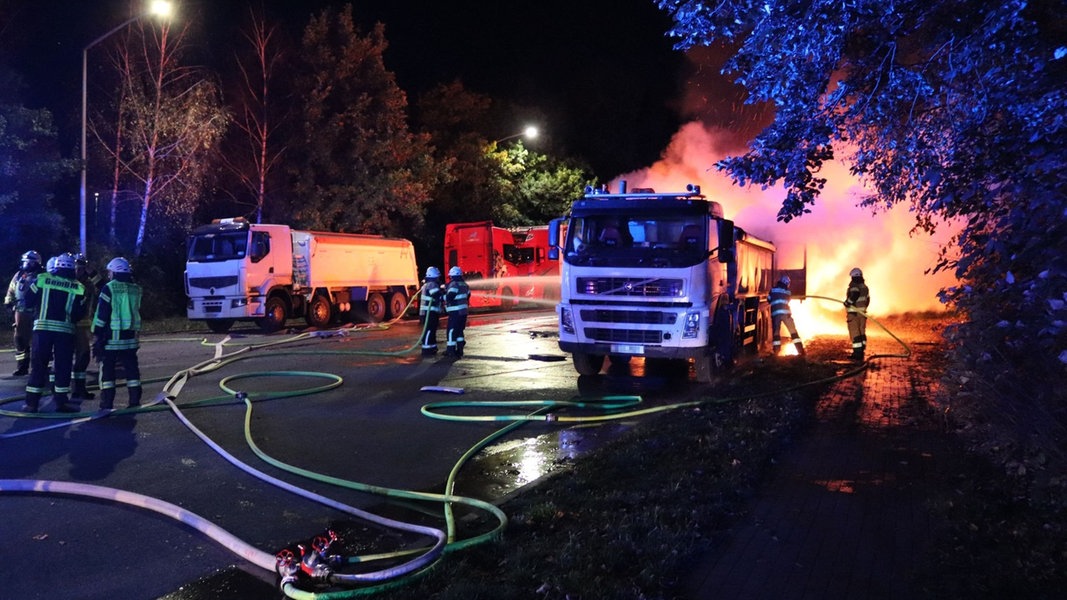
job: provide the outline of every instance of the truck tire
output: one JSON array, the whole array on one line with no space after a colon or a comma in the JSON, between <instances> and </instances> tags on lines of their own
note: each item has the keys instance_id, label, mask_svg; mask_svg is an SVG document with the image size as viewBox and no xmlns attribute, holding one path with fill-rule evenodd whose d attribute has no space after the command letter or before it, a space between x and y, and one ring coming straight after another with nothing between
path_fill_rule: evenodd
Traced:
<instances>
[{"instance_id":1,"label":"truck tire","mask_svg":"<svg viewBox=\"0 0 1067 600\"><path fill-rule=\"evenodd\" d=\"M510 287L503 287L500 293L501 307L502 310L513 310L518 306L519 302L513 291Z\"/></svg>"},{"instance_id":2,"label":"truck tire","mask_svg":"<svg viewBox=\"0 0 1067 600\"><path fill-rule=\"evenodd\" d=\"M333 317L333 308L329 298L323 295L316 295L309 303L307 308L306 319L308 325L318 328L328 327L332 323Z\"/></svg>"},{"instance_id":3,"label":"truck tire","mask_svg":"<svg viewBox=\"0 0 1067 600\"><path fill-rule=\"evenodd\" d=\"M386 320L388 309L384 296L380 293L374 292L369 294L366 304L367 320L372 323L379 323Z\"/></svg>"},{"instance_id":4,"label":"truck tire","mask_svg":"<svg viewBox=\"0 0 1067 600\"><path fill-rule=\"evenodd\" d=\"M572 361L577 372L581 375L595 375L599 374L603 366L605 357L601 355L578 352L572 353Z\"/></svg>"},{"instance_id":5,"label":"truck tire","mask_svg":"<svg viewBox=\"0 0 1067 600\"><path fill-rule=\"evenodd\" d=\"M284 300L276 295L267 299L265 306L265 317L256 320L257 324L264 333L273 333L280 330L285 324L288 314L288 308Z\"/></svg>"},{"instance_id":6,"label":"truck tire","mask_svg":"<svg viewBox=\"0 0 1067 600\"><path fill-rule=\"evenodd\" d=\"M220 334L227 333L233 325L235 321L232 319L210 319L206 321L208 327L212 332Z\"/></svg>"},{"instance_id":7,"label":"truck tire","mask_svg":"<svg viewBox=\"0 0 1067 600\"><path fill-rule=\"evenodd\" d=\"M408 303L408 297L402 292L393 292L390 296L388 306L388 316L389 320L401 318L405 313Z\"/></svg>"}]
</instances>

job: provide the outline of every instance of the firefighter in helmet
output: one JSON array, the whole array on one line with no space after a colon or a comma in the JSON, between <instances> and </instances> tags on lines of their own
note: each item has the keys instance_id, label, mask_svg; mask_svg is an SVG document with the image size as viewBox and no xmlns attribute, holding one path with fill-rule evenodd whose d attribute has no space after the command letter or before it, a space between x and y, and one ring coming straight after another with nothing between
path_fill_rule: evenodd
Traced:
<instances>
[{"instance_id":1,"label":"firefighter in helmet","mask_svg":"<svg viewBox=\"0 0 1067 600\"><path fill-rule=\"evenodd\" d=\"M54 403L58 412L77 412L77 407L69 404L70 386L74 348L75 323L81 318L86 309L83 286L75 278L75 261L72 255L62 255L53 258L54 273L48 272L39 273L34 282L29 285L25 300L28 306L37 310L37 316L33 325L33 348L29 378L26 387L24 412L38 412L41 395L48 391L49 360L54 361Z\"/></svg>"},{"instance_id":2,"label":"firefighter in helmet","mask_svg":"<svg viewBox=\"0 0 1067 600\"><path fill-rule=\"evenodd\" d=\"M867 319L866 312L870 302L869 289L865 283L861 269L853 268L850 272L850 282L846 292L846 298L843 305L847 308L846 321L852 345L852 353L851 358L855 360L863 360L867 341L865 332Z\"/></svg>"},{"instance_id":3,"label":"firefighter in helmet","mask_svg":"<svg viewBox=\"0 0 1067 600\"><path fill-rule=\"evenodd\" d=\"M92 267L84 254L78 253L73 255L76 267L75 272L76 279L82 284L85 290L86 304L86 316L76 322L75 335L75 349L73 361L72 384L72 397L82 399L93 399L94 395L87 390L87 370L91 360L91 349L92 339L91 328L99 286L102 279L98 272Z\"/></svg>"},{"instance_id":4,"label":"firefighter in helmet","mask_svg":"<svg viewBox=\"0 0 1067 600\"><path fill-rule=\"evenodd\" d=\"M445 305L448 318L447 333L447 342L445 356L456 358L462 357L465 344L464 331L467 319L470 291L468 284L464 281L462 269L456 265L449 269L449 282L445 290Z\"/></svg>"},{"instance_id":5,"label":"firefighter in helmet","mask_svg":"<svg viewBox=\"0 0 1067 600\"><path fill-rule=\"evenodd\" d=\"M16 366L13 376L26 376L29 372L31 353L32 331L34 316L33 311L26 306L25 295L29 286L43 270L40 254L33 250L28 250L21 257L19 268L10 281L5 298L5 306L13 311L14 323L14 343Z\"/></svg>"},{"instance_id":6,"label":"firefighter in helmet","mask_svg":"<svg viewBox=\"0 0 1067 600\"><path fill-rule=\"evenodd\" d=\"M781 328L784 324L789 333L792 341L800 357L806 355L803 343L797 331L789 305L791 300L790 279L787 275L782 275L778 282L770 289L769 298L772 319L773 341L773 351L775 355L779 354L782 345Z\"/></svg>"},{"instance_id":7,"label":"firefighter in helmet","mask_svg":"<svg viewBox=\"0 0 1067 600\"><path fill-rule=\"evenodd\" d=\"M110 280L101 290L92 324L93 344L93 354L100 363L100 409L112 409L116 393L116 364L122 361L129 397L128 406L132 408L140 405L142 390L137 352L139 347L138 336L141 325L140 309L143 289L132 280L132 270L128 259L116 256L106 266Z\"/></svg>"},{"instance_id":8,"label":"firefighter in helmet","mask_svg":"<svg viewBox=\"0 0 1067 600\"><path fill-rule=\"evenodd\" d=\"M443 306L443 300L444 288L441 282L441 273L437 267L431 266L426 270L424 285L421 289L419 315L424 327L421 346L422 356L434 356L438 352L437 331Z\"/></svg>"}]
</instances>

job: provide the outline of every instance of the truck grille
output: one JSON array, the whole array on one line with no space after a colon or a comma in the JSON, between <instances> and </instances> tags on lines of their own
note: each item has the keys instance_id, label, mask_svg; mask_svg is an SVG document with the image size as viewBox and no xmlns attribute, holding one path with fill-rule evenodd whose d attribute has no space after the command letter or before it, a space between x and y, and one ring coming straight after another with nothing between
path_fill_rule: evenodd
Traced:
<instances>
[{"instance_id":1,"label":"truck grille","mask_svg":"<svg viewBox=\"0 0 1067 600\"><path fill-rule=\"evenodd\" d=\"M189 286L203 289L222 288L237 285L239 279L235 274L228 276L198 277L189 278Z\"/></svg>"},{"instance_id":2,"label":"truck grille","mask_svg":"<svg viewBox=\"0 0 1067 600\"><path fill-rule=\"evenodd\" d=\"M652 330L635 330L600 328L585 328L585 335L587 338L597 342L602 342L632 344L658 344L662 343L662 335L660 331Z\"/></svg>"},{"instance_id":3,"label":"truck grille","mask_svg":"<svg viewBox=\"0 0 1067 600\"><path fill-rule=\"evenodd\" d=\"M582 309L580 313L582 320L586 322L617 323L633 323L649 325L674 325L677 320L677 314L672 312L650 311L617 310L607 309Z\"/></svg>"},{"instance_id":4,"label":"truck grille","mask_svg":"<svg viewBox=\"0 0 1067 600\"><path fill-rule=\"evenodd\" d=\"M635 278L613 277L579 277L577 281L577 292L584 294L619 296L664 297L677 297L683 295L683 280L675 278Z\"/></svg>"}]
</instances>

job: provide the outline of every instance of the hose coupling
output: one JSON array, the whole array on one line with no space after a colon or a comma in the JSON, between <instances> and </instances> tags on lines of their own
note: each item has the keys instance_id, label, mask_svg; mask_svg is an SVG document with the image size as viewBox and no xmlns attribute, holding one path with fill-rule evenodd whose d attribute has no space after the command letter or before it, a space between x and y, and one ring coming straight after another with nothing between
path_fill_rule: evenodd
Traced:
<instances>
[{"instance_id":1,"label":"hose coupling","mask_svg":"<svg viewBox=\"0 0 1067 600\"><path fill-rule=\"evenodd\" d=\"M332 569L327 561L318 552L308 549L304 544L297 544L301 554L299 568L304 574L313 579L323 581L327 579L332 573Z\"/></svg>"},{"instance_id":2,"label":"hose coupling","mask_svg":"<svg viewBox=\"0 0 1067 600\"><path fill-rule=\"evenodd\" d=\"M234 395L235 399L242 402L246 400L248 396L247 392L241 391L237 391Z\"/></svg>"}]
</instances>

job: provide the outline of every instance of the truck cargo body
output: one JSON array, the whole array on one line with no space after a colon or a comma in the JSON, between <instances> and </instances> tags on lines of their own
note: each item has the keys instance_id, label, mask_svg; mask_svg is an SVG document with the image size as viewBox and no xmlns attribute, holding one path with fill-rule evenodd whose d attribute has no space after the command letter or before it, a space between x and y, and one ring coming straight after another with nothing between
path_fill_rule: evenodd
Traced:
<instances>
[{"instance_id":1,"label":"truck cargo body","mask_svg":"<svg viewBox=\"0 0 1067 600\"><path fill-rule=\"evenodd\" d=\"M416 292L418 278L413 247L410 241L378 236L292 230L286 225L251 224L241 220L228 220L196 228L189 237L185 281L188 299L187 314L189 319L204 320L215 331L226 331L237 320L254 320L266 331L277 330L289 317L304 317L311 326L324 327L336 320L362 320L376 322L401 315Z\"/></svg>"},{"instance_id":2,"label":"truck cargo body","mask_svg":"<svg viewBox=\"0 0 1067 600\"><path fill-rule=\"evenodd\" d=\"M472 291L470 306L513 308L520 303L558 297L559 262L548 257L548 226L538 226L507 228L497 227L490 221L446 224L444 251L444 269L459 265Z\"/></svg>"},{"instance_id":3,"label":"truck cargo body","mask_svg":"<svg viewBox=\"0 0 1067 600\"><path fill-rule=\"evenodd\" d=\"M747 234L724 217L720 205L701 196L698 188L685 193L659 194L650 191L613 194L590 192L575 202L567 219L553 222L551 241L561 255L561 297L557 309L561 350L571 353L576 370L584 376L599 373L606 357L623 362L635 357L693 362L698 381L710 381L714 371L727 368L743 353L753 354L770 343L770 312L767 298L773 279L775 245ZM558 234L565 220L568 229L565 237Z\"/></svg>"}]
</instances>

